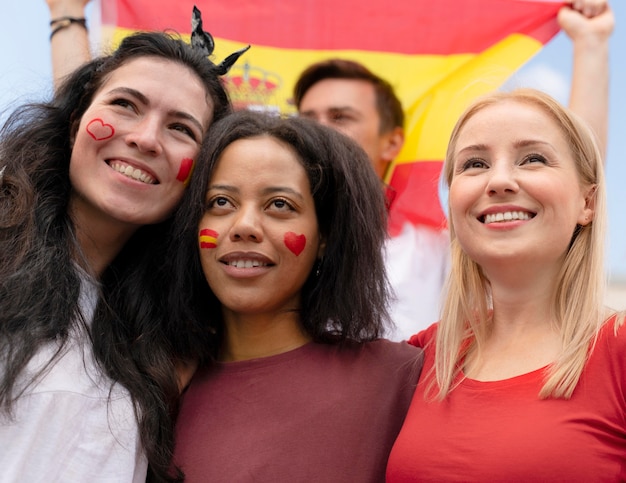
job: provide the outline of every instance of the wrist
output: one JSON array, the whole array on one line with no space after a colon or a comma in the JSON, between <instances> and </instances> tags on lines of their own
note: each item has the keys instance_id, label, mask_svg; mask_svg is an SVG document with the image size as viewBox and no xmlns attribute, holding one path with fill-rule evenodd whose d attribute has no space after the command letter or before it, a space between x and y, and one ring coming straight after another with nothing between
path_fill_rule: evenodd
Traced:
<instances>
[{"instance_id":1,"label":"wrist","mask_svg":"<svg viewBox=\"0 0 626 483\"><path fill-rule=\"evenodd\" d=\"M83 17L65 16L56 17L51 19L50 24L51 29L50 40L51 40L55 34L70 27L75 24L87 30L86 19Z\"/></svg>"},{"instance_id":2,"label":"wrist","mask_svg":"<svg viewBox=\"0 0 626 483\"><path fill-rule=\"evenodd\" d=\"M78 18L85 17L85 7L82 5L66 5L62 3L59 5L49 5L50 20L66 16L76 17Z\"/></svg>"},{"instance_id":3,"label":"wrist","mask_svg":"<svg viewBox=\"0 0 626 483\"><path fill-rule=\"evenodd\" d=\"M603 32L590 32L592 33L581 34L574 38L572 36L572 44L575 52L601 52L609 48L610 33L606 34Z\"/></svg>"}]
</instances>

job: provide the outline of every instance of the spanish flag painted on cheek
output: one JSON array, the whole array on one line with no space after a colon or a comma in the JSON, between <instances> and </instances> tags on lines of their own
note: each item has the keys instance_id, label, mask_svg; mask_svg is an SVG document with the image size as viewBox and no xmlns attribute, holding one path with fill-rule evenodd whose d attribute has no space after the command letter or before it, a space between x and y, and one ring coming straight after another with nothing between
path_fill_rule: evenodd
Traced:
<instances>
[{"instance_id":1,"label":"spanish flag painted on cheek","mask_svg":"<svg viewBox=\"0 0 626 483\"><path fill-rule=\"evenodd\" d=\"M439 177L449 135L457 118L472 99L501 86L511 74L542 48L558 31L556 15L563 2L543 0L195 0L203 15L203 27L216 38L215 62L249 44L253 47L231 68L225 79L234 106L293 113L292 90L298 75L312 63L334 57L356 60L391 83L401 100L406 114L406 141L386 180L396 193L390 210L390 232L394 236L406 222L444 228L446 223L439 198ZM109 0L101 2L104 33L115 45L126 35L137 30L173 30L185 36L190 34L191 3L167 0Z\"/></svg>"}]
</instances>

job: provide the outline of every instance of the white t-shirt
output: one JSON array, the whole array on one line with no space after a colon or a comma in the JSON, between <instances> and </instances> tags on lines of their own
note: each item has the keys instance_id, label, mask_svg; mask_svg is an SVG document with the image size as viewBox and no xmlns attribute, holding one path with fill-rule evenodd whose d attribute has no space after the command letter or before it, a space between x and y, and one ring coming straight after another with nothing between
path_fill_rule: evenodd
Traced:
<instances>
[{"instance_id":1,"label":"white t-shirt","mask_svg":"<svg viewBox=\"0 0 626 483\"><path fill-rule=\"evenodd\" d=\"M387 274L395 296L391 303L390 316L396 327L387 331L386 337L395 341L405 340L439 320L442 291L450 266L450 248L449 231L436 230L425 226L414 226L406 223L401 233L387 241L385 248Z\"/></svg>"},{"instance_id":2,"label":"white t-shirt","mask_svg":"<svg viewBox=\"0 0 626 483\"><path fill-rule=\"evenodd\" d=\"M0 416L0 482L145 482L147 470L147 461L141 445L138 428L129 393L119 383L111 387L111 381L98 367L94 359L89 340L83 328L75 328L61 354L55 361L15 404L13 417ZM83 279L80 304L85 320L92 320L97 298L96 287ZM58 347L56 343L50 343L41 348L27 366L28 373L33 374L41 368L52 358Z\"/></svg>"}]
</instances>

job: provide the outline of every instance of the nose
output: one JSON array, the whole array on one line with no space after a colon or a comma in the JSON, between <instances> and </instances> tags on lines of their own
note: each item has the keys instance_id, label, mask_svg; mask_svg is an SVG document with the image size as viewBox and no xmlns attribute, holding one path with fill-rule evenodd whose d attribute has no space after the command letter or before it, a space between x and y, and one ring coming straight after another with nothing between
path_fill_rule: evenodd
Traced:
<instances>
[{"instance_id":1,"label":"nose","mask_svg":"<svg viewBox=\"0 0 626 483\"><path fill-rule=\"evenodd\" d=\"M154 116L147 115L141 119L130 128L126 136L126 143L135 147L141 152L146 154L159 155L163 152L161 136L161 124L158 118Z\"/></svg>"},{"instance_id":2,"label":"nose","mask_svg":"<svg viewBox=\"0 0 626 483\"><path fill-rule=\"evenodd\" d=\"M519 190L518 182L515 173L515 168L513 164L506 162L495 162L489 170L489 176L487 186L487 193L492 196L517 193Z\"/></svg>"},{"instance_id":3,"label":"nose","mask_svg":"<svg viewBox=\"0 0 626 483\"><path fill-rule=\"evenodd\" d=\"M314 121L325 126L331 127L331 121L329 117L326 113L322 112L312 111L308 111L301 116Z\"/></svg>"},{"instance_id":4,"label":"nose","mask_svg":"<svg viewBox=\"0 0 626 483\"><path fill-rule=\"evenodd\" d=\"M333 127L333 124L329 116L325 115L317 115L315 118L316 121L321 124L327 127Z\"/></svg>"},{"instance_id":5,"label":"nose","mask_svg":"<svg viewBox=\"0 0 626 483\"><path fill-rule=\"evenodd\" d=\"M240 206L235 216L235 218L230 235L232 241L251 241L259 243L263 240L263 236L259 210L254 206Z\"/></svg>"}]
</instances>

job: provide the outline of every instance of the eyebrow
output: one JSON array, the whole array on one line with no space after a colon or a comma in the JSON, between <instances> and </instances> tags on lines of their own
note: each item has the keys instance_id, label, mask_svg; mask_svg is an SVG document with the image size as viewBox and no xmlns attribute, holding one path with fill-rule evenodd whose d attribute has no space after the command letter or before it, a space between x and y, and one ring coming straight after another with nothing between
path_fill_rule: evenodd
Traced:
<instances>
[{"instance_id":1,"label":"eyebrow","mask_svg":"<svg viewBox=\"0 0 626 483\"><path fill-rule=\"evenodd\" d=\"M142 103L146 105L150 105L150 101L144 94L137 90L127 87L120 87L110 90L109 94L123 93L135 97ZM205 129L199 121L195 117L188 113L183 111L172 110L168 111L168 115L177 118L183 119L189 121L197 127L201 133L204 133Z\"/></svg>"},{"instance_id":2,"label":"eyebrow","mask_svg":"<svg viewBox=\"0 0 626 483\"><path fill-rule=\"evenodd\" d=\"M328 112L332 113L343 112L352 112L356 114L360 113L357 110L350 106L333 106L325 109L321 112ZM300 115L307 115L316 114L316 111L312 109L304 111L300 111Z\"/></svg>"},{"instance_id":3,"label":"eyebrow","mask_svg":"<svg viewBox=\"0 0 626 483\"><path fill-rule=\"evenodd\" d=\"M546 146L554 150L554 148L552 144L548 142L539 140L531 139L526 140L519 140L514 142L514 147L519 148L536 145L541 145ZM457 154L461 154L467 151L489 151L489 146L485 144L474 144L465 147L457 152Z\"/></svg>"},{"instance_id":4,"label":"eyebrow","mask_svg":"<svg viewBox=\"0 0 626 483\"><path fill-rule=\"evenodd\" d=\"M260 192L264 195L269 195L277 193L288 193L302 200L304 199L303 195L299 192L291 188L282 186L273 186L265 188ZM230 185L220 184L214 184L208 186L207 192L213 190L219 190L228 192L233 193L238 193L240 192L239 188Z\"/></svg>"}]
</instances>

